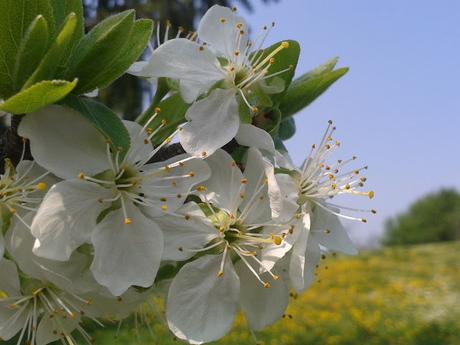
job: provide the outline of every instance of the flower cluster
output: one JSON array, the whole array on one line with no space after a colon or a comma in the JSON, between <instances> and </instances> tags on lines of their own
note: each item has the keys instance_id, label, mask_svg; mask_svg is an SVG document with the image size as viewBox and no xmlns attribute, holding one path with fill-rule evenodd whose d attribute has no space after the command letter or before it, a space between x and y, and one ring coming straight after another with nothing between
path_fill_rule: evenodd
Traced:
<instances>
[{"instance_id":1,"label":"flower cluster","mask_svg":"<svg viewBox=\"0 0 460 345\"><path fill-rule=\"evenodd\" d=\"M331 202L338 194L373 196L373 192L361 191L366 179L361 175L365 168L346 170L355 158L330 163L330 156L341 144L333 138L335 128L330 123L320 143L313 147L300 169L293 165L286 152L277 149L270 133L258 125L264 99L286 90L282 76L292 72L293 66L272 70L281 53L291 48L287 41L266 50L261 48L270 29L266 26L255 41L249 40L247 23L231 9L214 5L202 19L197 34L168 39L153 50L149 61L137 62L130 71L155 83L161 78L176 86L176 92L187 106L184 124L177 126L159 143L155 141L167 125L165 120L159 121L162 108L156 107L146 122L123 121L123 129L130 137L130 149L114 146L114 141L75 109L61 105L52 105L25 116L19 127L19 133L29 144L34 161L22 160L15 168L9 161L0 180L0 339L8 340L16 336L18 340L40 345L59 340L74 345L76 333L91 344L91 336L84 330L82 320L88 318L98 323L105 318L120 320L134 311L153 294L160 283L166 286L166 320L174 335L193 344L211 342L222 337L230 330L237 311L242 310L252 330L260 330L282 317L288 304L290 288L301 292L310 285L322 253L331 250L355 255L355 250L339 218L367 222L364 218L345 215L343 211L356 211ZM163 161L160 155L177 135L185 152Z\"/></svg>"}]
</instances>

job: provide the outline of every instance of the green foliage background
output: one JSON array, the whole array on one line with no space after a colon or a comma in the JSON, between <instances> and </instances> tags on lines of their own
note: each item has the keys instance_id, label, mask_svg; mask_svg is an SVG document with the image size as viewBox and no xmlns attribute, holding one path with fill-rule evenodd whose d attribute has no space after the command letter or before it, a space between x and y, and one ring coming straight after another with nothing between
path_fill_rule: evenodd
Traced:
<instances>
[{"instance_id":1,"label":"green foliage background","mask_svg":"<svg viewBox=\"0 0 460 345\"><path fill-rule=\"evenodd\" d=\"M386 228L383 243L387 245L415 244L422 243L448 241L460 240L460 193L452 189L446 189L435 193L428 195L417 201L404 213L387 221L385 227Z\"/></svg>"}]
</instances>

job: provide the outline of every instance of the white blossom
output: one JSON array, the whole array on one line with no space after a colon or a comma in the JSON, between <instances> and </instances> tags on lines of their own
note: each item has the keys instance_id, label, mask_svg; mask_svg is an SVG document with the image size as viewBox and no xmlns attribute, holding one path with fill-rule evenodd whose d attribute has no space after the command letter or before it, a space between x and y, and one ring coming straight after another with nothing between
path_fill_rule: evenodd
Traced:
<instances>
[{"instance_id":1,"label":"white blossom","mask_svg":"<svg viewBox=\"0 0 460 345\"><path fill-rule=\"evenodd\" d=\"M261 49L269 31L269 27L265 27L261 35L253 42L249 41L247 23L229 8L215 5L203 16L198 29L198 42L182 38L169 40L153 51L150 61L137 73L146 77L166 77L179 80L181 95L186 102L192 103L201 95L209 93L206 97L193 103L186 113L187 123L183 126L179 135L181 143L187 152L199 156L208 156L234 138L241 144L273 152L275 147L268 133L248 123L241 123L239 109L240 102L254 113L258 111L257 107L249 102L248 97L255 85L260 86L266 93L278 93L284 90L284 85L280 78L277 83L267 84L267 81L291 69L269 74L270 66L275 62L275 57L280 51L289 47L289 42L283 42L271 52L266 54Z\"/></svg>"},{"instance_id":2,"label":"white blossom","mask_svg":"<svg viewBox=\"0 0 460 345\"><path fill-rule=\"evenodd\" d=\"M19 133L30 140L32 154L39 163L66 180L53 186L46 195L32 224L32 233L37 239L34 250L37 255L54 260L68 260L75 249L86 243L92 243L95 251L91 269L97 281L118 297L133 285L149 288L153 283L159 266L163 248L162 231L153 219L181 207L191 187L209 177L209 168L203 160L181 155L166 162L148 163L169 140L154 149L149 139L157 132L147 130L148 123L144 128L135 123L125 121L126 128L131 136L131 147L123 156L121 151L112 152L110 143L84 118L72 110L57 106L52 106L24 118Z\"/></svg>"},{"instance_id":3,"label":"white blossom","mask_svg":"<svg viewBox=\"0 0 460 345\"><path fill-rule=\"evenodd\" d=\"M268 192L267 163L257 149L249 149L244 175L229 154L222 150L217 151L207 159L213 173L210 179L196 189L201 200L199 205L194 203L186 204L177 215L166 216L158 220L165 228L165 260L190 260L181 269L170 285L167 302L167 318L170 327L177 337L196 344L216 340L229 331L238 306L244 311L251 328L258 330L272 323L281 317L288 302L288 290L286 284L269 268L264 265L259 256L260 251L267 246L281 246L289 234L289 225L277 223L272 220Z\"/></svg>"}]
</instances>

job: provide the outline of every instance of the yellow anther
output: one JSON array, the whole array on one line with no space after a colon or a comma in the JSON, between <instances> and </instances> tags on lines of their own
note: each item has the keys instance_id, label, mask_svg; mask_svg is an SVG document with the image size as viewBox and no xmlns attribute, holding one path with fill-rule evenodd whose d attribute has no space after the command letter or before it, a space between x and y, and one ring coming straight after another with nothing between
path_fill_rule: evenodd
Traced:
<instances>
[{"instance_id":1,"label":"yellow anther","mask_svg":"<svg viewBox=\"0 0 460 345\"><path fill-rule=\"evenodd\" d=\"M269 63L269 64L273 65L276 61L276 59L274 58L270 58Z\"/></svg>"},{"instance_id":2,"label":"yellow anther","mask_svg":"<svg viewBox=\"0 0 460 345\"><path fill-rule=\"evenodd\" d=\"M78 176L78 178L82 180L85 179L85 175L82 171Z\"/></svg>"},{"instance_id":3,"label":"yellow anther","mask_svg":"<svg viewBox=\"0 0 460 345\"><path fill-rule=\"evenodd\" d=\"M145 145L149 144L150 141L148 139L144 139L144 143Z\"/></svg>"},{"instance_id":4,"label":"yellow anther","mask_svg":"<svg viewBox=\"0 0 460 345\"><path fill-rule=\"evenodd\" d=\"M162 211L166 211L164 212L168 211L168 205L161 205L160 207Z\"/></svg>"},{"instance_id":5,"label":"yellow anther","mask_svg":"<svg viewBox=\"0 0 460 345\"><path fill-rule=\"evenodd\" d=\"M197 186L196 190L199 192L206 192L207 190L206 186L200 185L201 186Z\"/></svg>"},{"instance_id":6,"label":"yellow anther","mask_svg":"<svg viewBox=\"0 0 460 345\"><path fill-rule=\"evenodd\" d=\"M147 135L148 133L149 135L153 133L153 129L151 128L146 128Z\"/></svg>"},{"instance_id":7,"label":"yellow anther","mask_svg":"<svg viewBox=\"0 0 460 345\"><path fill-rule=\"evenodd\" d=\"M277 279L278 281L280 277L278 275L274 275L273 278L276 282Z\"/></svg>"},{"instance_id":8,"label":"yellow anther","mask_svg":"<svg viewBox=\"0 0 460 345\"><path fill-rule=\"evenodd\" d=\"M346 186L345 184L345 189L348 190L352 187L348 184Z\"/></svg>"},{"instance_id":9,"label":"yellow anther","mask_svg":"<svg viewBox=\"0 0 460 345\"><path fill-rule=\"evenodd\" d=\"M372 214L376 214L378 212L374 209L372 209L371 212Z\"/></svg>"},{"instance_id":10,"label":"yellow anther","mask_svg":"<svg viewBox=\"0 0 460 345\"><path fill-rule=\"evenodd\" d=\"M325 231L326 234L330 234L331 232L331 230L327 229Z\"/></svg>"},{"instance_id":11,"label":"yellow anther","mask_svg":"<svg viewBox=\"0 0 460 345\"><path fill-rule=\"evenodd\" d=\"M186 165L182 162L179 162L179 166L182 168Z\"/></svg>"},{"instance_id":12,"label":"yellow anther","mask_svg":"<svg viewBox=\"0 0 460 345\"><path fill-rule=\"evenodd\" d=\"M248 179L247 178L243 178L240 180L241 184L247 184L248 183Z\"/></svg>"},{"instance_id":13,"label":"yellow anther","mask_svg":"<svg viewBox=\"0 0 460 345\"><path fill-rule=\"evenodd\" d=\"M272 236L272 239L275 245L281 245L282 241L282 238L279 236Z\"/></svg>"},{"instance_id":14,"label":"yellow anther","mask_svg":"<svg viewBox=\"0 0 460 345\"><path fill-rule=\"evenodd\" d=\"M373 199L375 195L374 192L375 191L372 191L368 192L368 195L369 199Z\"/></svg>"},{"instance_id":15,"label":"yellow anther","mask_svg":"<svg viewBox=\"0 0 460 345\"><path fill-rule=\"evenodd\" d=\"M190 171L188 175L190 177L195 177L195 173L192 171Z\"/></svg>"},{"instance_id":16,"label":"yellow anther","mask_svg":"<svg viewBox=\"0 0 460 345\"><path fill-rule=\"evenodd\" d=\"M171 184L173 187L177 187L177 182L176 181L172 181Z\"/></svg>"},{"instance_id":17,"label":"yellow anther","mask_svg":"<svg viewBox=\"0 0 460 345\"><path fill-rule=\"evenodd\" d=\"M168 122L164 119L161 120L161 125L165 126L167 123Z\"/></svg>"},{"instance_id":18,"label":"yellow anther","mask_svg":"<svg viewBox=\"0 0 460 345\"><path fill-rule=\"evenodd\" d=\"M9 297L8 293L2 290L0 290L0 300L5 299Z\"/></svg>"},{"instance_id":19,"label":"yellow anther","mask_svg":"<svg viewBox=\"0 0 460 345\"><path fill-rule=\"evenodd\" d=\"M200 46L199 49L199 51L204 51L205 48L202 46Z\"/></svg>"},{"instance_id":20,"label":"yellow anther","mask_svg":"<svg viewBox=\"0 0 460 345\"><path fill-rule=\"evenodd\" d=\"M255 106L254 105L251 109L253 113L257 113L258 112L258 108Z\"/></svg>"},{"instance_id":21,"label":"yellow anther","mask_svg":"<svg viewBox=\"0 0 460 345\"><path fill-rule=\"evenodd\" d=\"M46 183L42 182L41 182L37 184L36 188L41 191L45 191L46 189Z\"/></svg>"},{"instance_id":22,"label":"yellow anther","mask_svg":"<svg viewBox=\"0 0 460 345\"><path fill-rule=\"evenodd\" d=\"M155 113L158 114L161 112L161 108L160 107L156 107L155 109Z\"/></svg>"},{"instance_id":23,"label":"yellow anther","mask_svg":"<svg viewBox=\"0 0 460 345\"><path fill-rule=\"evenodd\" d=\"M132 224L132 219L128 217L127 216L124 220L124 224L128 225L131 224Z\"/></svg>"},{"instance_id":24,"label":"yellow anther","mask_svg":"<svg viewBox=\"0 0 460 345\"><path fill-rule=\"evenodd\" d=\"M367 219L363 218L362 217L361 222L366 223L367 223Z\"/></svg>"},{"instance_id":25,"label":"yellow anther","mask_svg":"<svg viewBox=\"0 0 460 345\"><path fill-rule=\"evenodd\" d=\"M232 6L232 9L231 7L232 12L236 12L237 11L237 7L236 6Z\"/></svg>"},{"instance_id":26,"label":"yellow anther","mask_svg":"<svg viewBox=\"0 0 460 345\"><path fill-rule=\"evenodd\" d=\"M208 153L205 151L204 150L201 154L201 155L203 158L208 156Z\"/></svg>"},{"instance_id":27,"label":"yellow anther","mask_svg":"<svg viewBox=\"0 0 460 345\"><path fill-rule=\"evenodd\" d=\"M222 17L221 19L220 17L220 23L224 24L225 22L226 24L226 19Z\"/></svg>"},{"instance_id":28,"label":"yellow anther","mask_svg":"<svg viewBox=\"0 0 460 345\"><path fill-rule=\"evenodd\" d=\"M239 195L241 199L244 199L245 195L244 193L240 193L240 195Z\"/></svg>"},{"instance_id":29,"label":"yellow anther","mask_svg":"<svg viewBox=\"0 0 460 345\"><path fill-rule=\"evenodd\" d=\"M167 198L163 197L159 199L161 200L159 201L166 202L167 202Z\"/></svg>"},{"instance_id":30,"label":"yellow anther","mask_svg":"<svg viewBox=\"0 0 460 345\"><path fill-rule=\"evenodd\" d=\"M235 54L234 52L235 56L239 56L240 55L240 51L235 51Z\"/></svg>"},{"instance_id":31,"label":"yellow anther","mask_svg":"<svg viewBox=\"0 0 460 345\"><path fill-rule=\"evenodd\" d=\"M221 226L220 228L219 226L219 230L221 233L225 232L225 227Z\"/></svg>"},{"instance_id":32,"label":"yellow anther","mask_svg":"<svg viewBox=\"0 0 460 345\"><path fill-rule=\"evenodd\" d=\"M265 282L263 286L265 288L269 288L272 286L267 282Z\"/></svg>"},{"instance_id":33,"label":"yellow anther","mask_svg":"<svg viewBox=\"0 0 460 345\"><path fill-rule=\"evenodd\" d=\"M167 140L166 138L164 142L169 144L170 143L172 142L172 138L170 137L167 138Z\"/></svg>"},{"instance_id":34,"label":"yellow anther","mask_svg":"<svg viewBox=\"0 0 460 345\"><path fill-rule=\"evenodd\" d=\"M224 272L223 271L219 271L218 273L217 271L217 277L220 278L224 276Z\"/></svg>"},{"instance_id":35,"label":"yellow anther","mask_svg":"<svg viewBox=\"0 0 460 345\"><path fill-rule=\"evenodd\" d=\"M190 220L191 216L190 215L186 215L184 217L186 220Z\"/></svg>"},{"instance_id":36,"label":"yellow anther","mask_svg":"<svg viewBox=\"0 0 460 345\"><path fill-rule=\"evenodd\" d=\"M284 49L290 48L289 47L289 42L285 41L281 43L281 47Z\"/></svg>"},{"instance_id":37,"label":"yellow anther","mask_svg":"<svg viewBox=\"0 0 460 345\"><path fill-rule=\"evenodd\" d=\"M289 234L293 234L295 226L294 228L294 225L290 225L289 229L288 230Z\"/></svg>"},{"instance_id":38,"label":"yellow anther","mask_svg":"<svg viewBox=\"0 0 460 345\"><path fill-rule=\"evenodd\" d=\"M16 214L17 210L16 208L9 208L9 210L12 214Z\"/></svg>"}]
</instances>

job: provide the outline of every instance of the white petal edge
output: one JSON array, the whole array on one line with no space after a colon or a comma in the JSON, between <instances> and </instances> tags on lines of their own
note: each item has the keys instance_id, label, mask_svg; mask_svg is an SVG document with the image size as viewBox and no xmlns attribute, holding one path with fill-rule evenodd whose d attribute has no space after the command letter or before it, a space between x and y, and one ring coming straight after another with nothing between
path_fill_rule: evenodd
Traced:
<instances>
[{"instance_id":1,"label":"white petal edge","mask_svg":"<svg viewBox=\"0 0 460 345\"><path fill-rule=\"evenodd\" d=\"M230 331L237 310L240 288L239 279L228 257L224 267L224 274L220 279L217 275L220 269L221 255L207 255L187 264L182 268L174 279L170 287L167 300L167 309L166 314L169 327L178 338L185 340L192 344L200 344L217 340Z\"/></svg>"},{"instance_id":2,"label":"white petal edge","mask_svg":"<svg viewBox=\"0 0 460 345\"><path fill-rule=\"evenodd\" d=\"M106 153L106 139L93 125L76 111L62 106L52 105L36 112L29 114L22 120L18 130L19 135L30 140L32 155L40 165L60 178L69 179L76 178L81 171L88 175L93 175L111 168Z\"/></svg>"},{"instance_id":3,"label":"white petal edge","mask_svg":"<svg viewBox=\"0 0 460 345\"><path fill-rule=\"evenodd\" d=\"M240 121L237 101L233 90L216 89L208 96L196 102L187 110L186 117L188 121L181 129L179 133L179 139L185 151L198 157L208 156L232 140L236 135L240 125Z\"/></svg>"}]
</instances>

